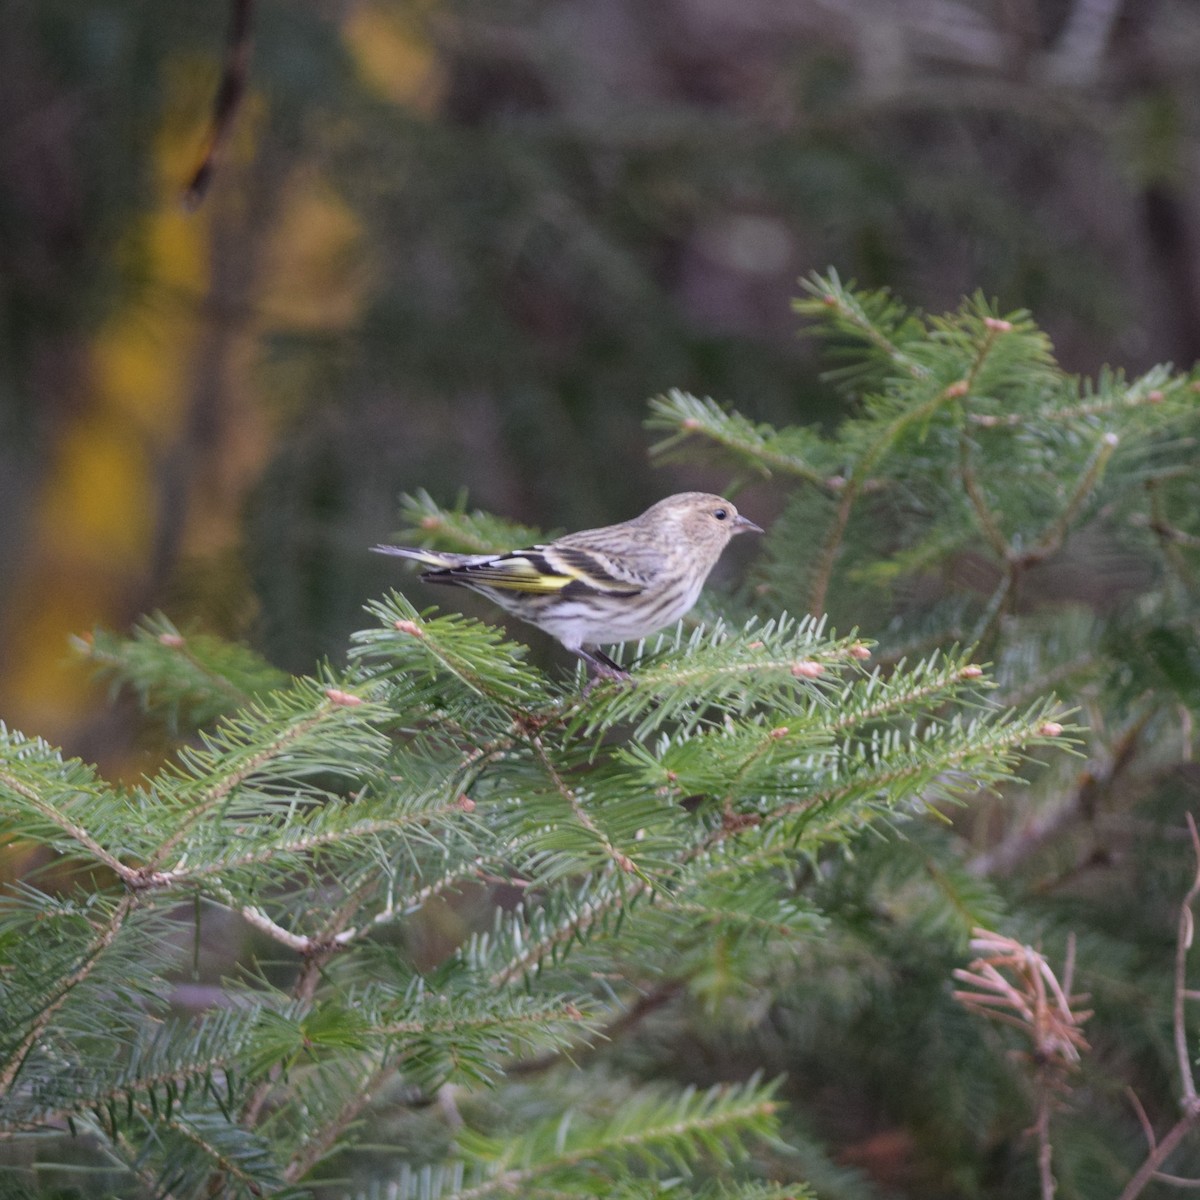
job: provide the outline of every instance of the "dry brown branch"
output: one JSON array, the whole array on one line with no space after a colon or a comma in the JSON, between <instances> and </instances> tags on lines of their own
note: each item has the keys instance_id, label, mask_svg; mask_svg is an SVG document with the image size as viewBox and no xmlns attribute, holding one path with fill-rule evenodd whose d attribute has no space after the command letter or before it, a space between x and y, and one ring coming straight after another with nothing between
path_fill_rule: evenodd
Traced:
<instances>
[{"instance_id":1,"label":"dry brown branch","mask_svg":"<svg viewBox=\"0 0 1200 1200\"><path fill-rule=\"evenodd\" d=\"M1034 1131L1038 1147L1037 1158L1041 1200L1053 1200L1056 1188L1052 1167L1054 1153L1049 1129L1055 1094L1065 1090L1067 1073L1078 1065L1082 1052L1089 1048L1081 1028L1092 1013L1075 1008L1087 998L1070 994L1075 959L1074 938L1070 940L1061 984L1042 952L997 933L976 929L970 945L977 956L965 969L954 970L954 977L969 987L955 992L953 997L974 1013L1021 1030L1030 1040L1032 1053L1021 1056L1031 1065L1035 1099Z\"/></svg>"}]
</instances>

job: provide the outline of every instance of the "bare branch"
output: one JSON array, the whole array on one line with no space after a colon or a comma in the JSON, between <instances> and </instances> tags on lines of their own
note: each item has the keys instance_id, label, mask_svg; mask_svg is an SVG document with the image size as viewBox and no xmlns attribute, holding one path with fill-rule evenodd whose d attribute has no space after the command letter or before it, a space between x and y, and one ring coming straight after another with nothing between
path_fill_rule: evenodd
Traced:
<instances>
[{"instance_id":1,"label":"bare branch","mask_svg":"<svg viewBox=\"0 0 1200 1200\"><path fill-rule=\"evenodd\" d=\"M1192 1181L1164 1174L1160 1169L1175 1149L1200 1122L1200 1106L1187 1041L1185 1001L1195 995L1186 986L1187 956L1191 947L1194 929L1192 906L1200 895L1200 837L1194 818L1188 813L1186 819L1196 861L1196 871L1192 883L1181 904L1177 934L1173 1004L1174 1041L1182 1091L1182 1114L1170 1131L1158 1142L1140 1103L1131 1095L1151 1149L1149 1154L1120 1195L1119 1200L1134 1200L1152 1180L1157 1180L1183 1187L1197 1186Z\"/></svg>"},{"instance_id":2,"label":"bare branch","mask_svg":"<svg viewBox=\"0 0 1200 1200\"><path fill-rule=\"evenodd\" d=\"M1196 859L1196 871L1192 884L1181 905L1176 951L1174 1001L1173 1007L1175 1047L1183 1092L1184 1110L1191 1110L1197 1107L1197 1093L1187 1041L1185 1006L1187 956L1192 944L1194 928L1192 905L1200 894L1200 836L1191 813L1186 813L1186 820Z\"/></svg>"},{"instance_id":3,"label":"bare branch","mask_svg":"<svg viewBox=\"0 0 1200 1200\"><path fill-rule=\"evenodd\" d=\"M211 183L221 154L229 138L246 90L252 47L251 33L253 0L231 0L230 23L227 35L222 80L215 100L208 140L200 161L184 190L182 199L186 208L195 209L203 200Z\"/></svg>"}]
</instances>

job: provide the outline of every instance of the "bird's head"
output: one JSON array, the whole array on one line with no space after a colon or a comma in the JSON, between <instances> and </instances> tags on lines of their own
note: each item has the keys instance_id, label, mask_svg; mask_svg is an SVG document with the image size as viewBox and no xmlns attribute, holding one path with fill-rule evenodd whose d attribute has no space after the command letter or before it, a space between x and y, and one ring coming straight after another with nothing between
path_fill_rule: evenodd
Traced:
<instances>
[{"instance_id":1,"label":"bird's head","mask_svg":"<svg viewBox=\"0 0 1200 1200\"><path fill-rule=\"evenodd\" d=\"M731 502L717 495L697 492L687 492L668 497L654 505L644 513L641 519L667 537L707 553L715 561L733 536L744 532L762 532L761 527L740 514Z\"/></svg>"}]
</instances>

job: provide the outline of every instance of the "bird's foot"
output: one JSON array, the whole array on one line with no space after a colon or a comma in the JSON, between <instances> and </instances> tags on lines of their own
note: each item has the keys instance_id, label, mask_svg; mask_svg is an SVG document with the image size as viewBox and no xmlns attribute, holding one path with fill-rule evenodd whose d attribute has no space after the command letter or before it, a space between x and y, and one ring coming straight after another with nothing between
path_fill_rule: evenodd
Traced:
<instances>
[{"instance_id":1,"label":"bird's foot","mask_svg":"<svg viewBox=\"0 0 1200 1200\"><path fill-rule=\"evenodd\" d=\"M594 688L602 681L626 682L633 686L636 682L633 677L611 658L598 649L591 651L578 649L574 652L584 659L589 671L589 676L581 696L586 699Z\"/></svg>"}]
</instances>

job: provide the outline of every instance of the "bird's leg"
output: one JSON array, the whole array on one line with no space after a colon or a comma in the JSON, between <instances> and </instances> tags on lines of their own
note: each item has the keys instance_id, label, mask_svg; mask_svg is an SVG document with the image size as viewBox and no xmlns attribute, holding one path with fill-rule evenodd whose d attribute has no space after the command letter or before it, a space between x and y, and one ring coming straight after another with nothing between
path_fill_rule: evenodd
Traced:
<instances>
[{"instance_id":1,"label":"bird's leg","mask_svg":"<svg viewBox=\"0 0 1200 1200\"><path fill-rule=\"evenodd\" d=\"M597 647L590 652L590 660L599 673L609 677L624 678L629 678L629 673L625 670L614 660Z\"/></svg>"},{"instance_id":2,"label":"bird's leg","mask_svg":"<svg viewBox=\"0 0 1200 1200\"><path fill-rule=\"evenodd\" d=\"M573 647L573 652L584 660L588 667L590 677L585 685L584 694L585 698L602 679L615 680L630 680L631 676L612 659L596 647L591 652L579 647Z\"/></svg>"}]
</instances>

